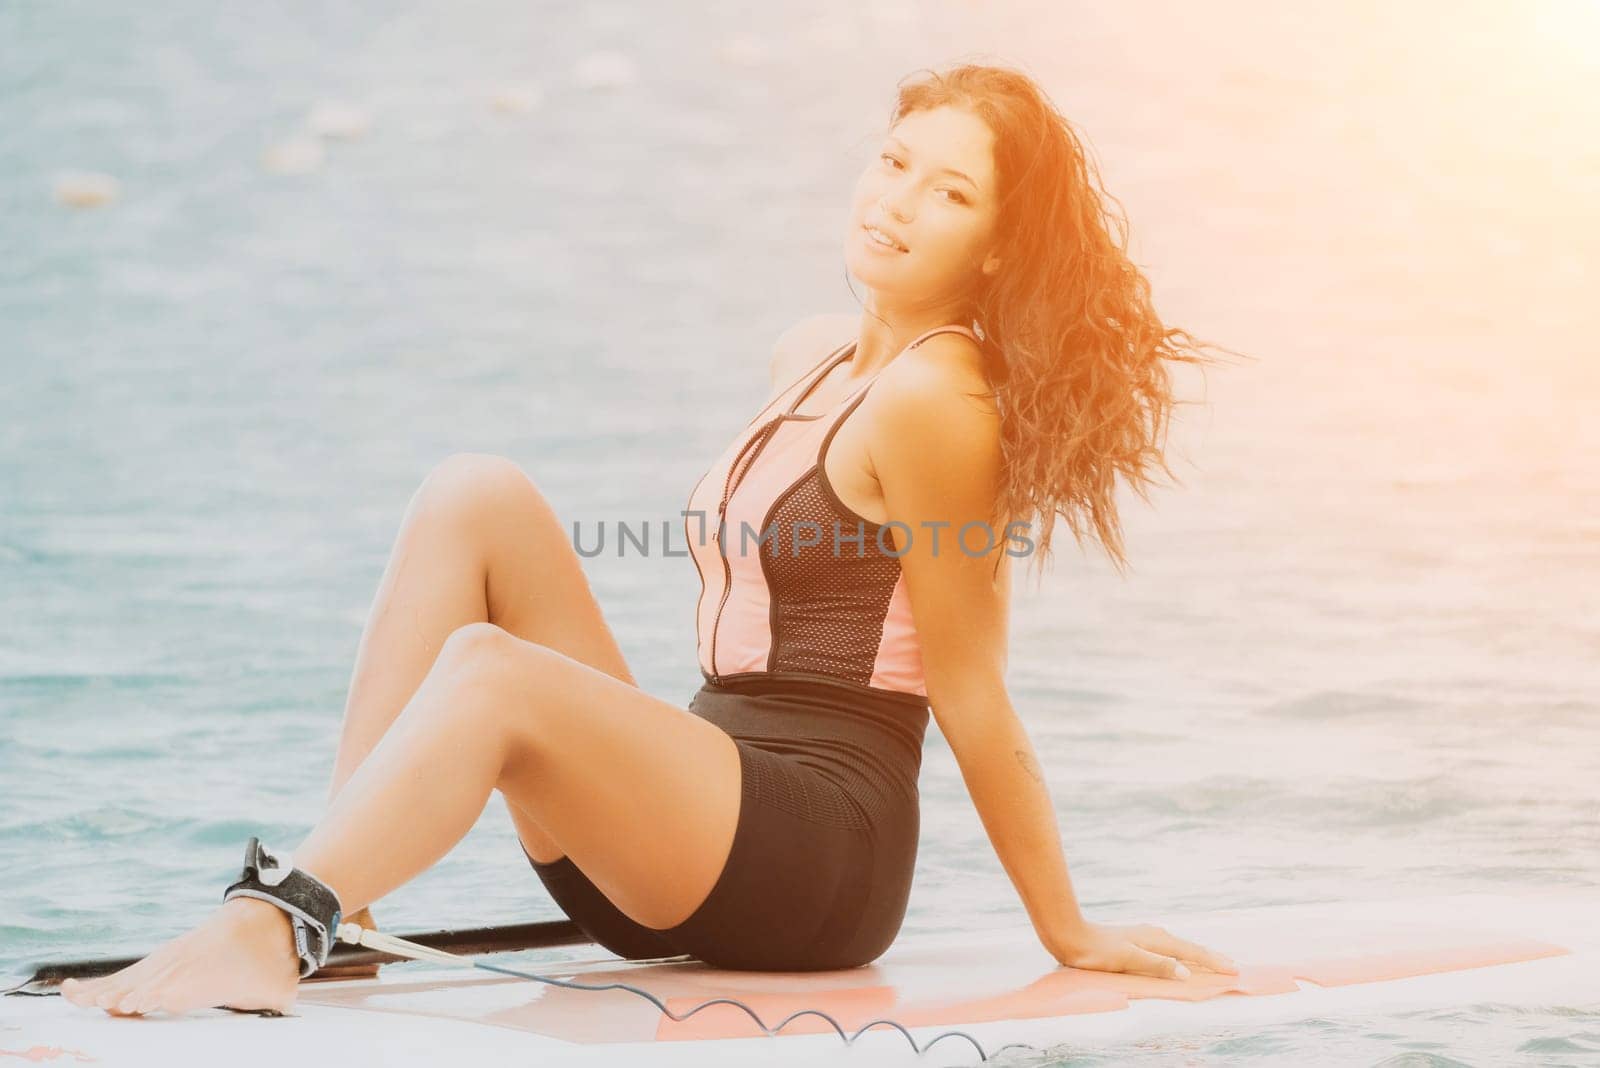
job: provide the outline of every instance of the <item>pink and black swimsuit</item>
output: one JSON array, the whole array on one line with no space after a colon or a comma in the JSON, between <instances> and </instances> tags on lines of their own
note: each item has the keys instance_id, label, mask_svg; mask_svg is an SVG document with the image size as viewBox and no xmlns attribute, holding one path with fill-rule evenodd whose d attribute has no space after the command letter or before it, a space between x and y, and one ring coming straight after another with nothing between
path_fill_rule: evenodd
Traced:
<instances>
[{"instance_id":1,"label":"pink and black swimsuit","mask_svg":"<svg viewBox=\"0 0 1600 1068\"><path fill-rule=\"evenodd\" d=\"M832 969L866 964L886 950L902 925L915 862L920 821L917 781L929 712L920 649L894 544L879 526L843 505L824 470L828 445L871 388L875 374L823 413L797 413L818 382L853 353L854 343L835 351L758 413L694 486L684 527L703 586L696 610L698 661L704 681L688 709L723 728L738 744L743 779L741 809L730 857L708 898L685 922L664 931L641 926L612 906L569 860L534 865L556 902L600 944L629 959L688 953L716 966L765 970ZM930 329L906 348L942 332L974 333L962 325Z\"/></svg>"}]
</instances>

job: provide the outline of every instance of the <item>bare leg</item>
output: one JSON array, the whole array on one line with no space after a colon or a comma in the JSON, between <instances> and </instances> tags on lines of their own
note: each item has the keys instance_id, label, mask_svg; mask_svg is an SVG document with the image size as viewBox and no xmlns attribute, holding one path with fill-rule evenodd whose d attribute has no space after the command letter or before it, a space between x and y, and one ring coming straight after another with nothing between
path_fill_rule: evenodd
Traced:
<instances>
[{"instance_id":1,"label":"bare leg","mask_svg":"<svg viewBox=\"0 0 1600 1068\"><path fill-rule=\"evenodd\" d=\"M451 633L470 623L492 621L507 632L573 658L630 685L636 684L555 512L527 476L512 461L492 455L463 453L449 457L434 469L410 501L362 635L347 698L343 727L329 790L330 807L418 690ZM232 922L282 931L282 946L274 943L264 959L275 971L288 935L278 912L262 902L234 901L227 910ZM524 848L538 860L555 861L564 851L528 812L507 795L507 803ZM365 906L347 911L349 921L375 926Z\"/></svg>"},{"instance_id":2,"label":"bare leg","mask_svg":"<svg viewBox=\"0 0 1600 1068\"><path fill-rule=\"evenodd\" d=\"M519 637L563 653L629 684L635 681L591 591L578 558L556 513L528 477L510 460L493 455L465 453L448 457L428 475L409 503L365 626L354 665L329 792L330 804L415 693L451 632L470 623L488 621ZM527 814L511 810L523 846L539 861L559 860L561 851Z\"/></svg>"},{"instance_id":3,"label":"bare leg","mask_svg":"<svg viewBox=\"0 0 1600 1068\"><path fill-rule=\"evenodd\" d=\"M740 810L740 767L737 749L725 732L699 717L561 654L517 638L492 624L475 624L456 631L400 717L295 854L295 863L333 887L346 909L360 908L426 869L469 830L495 787L519 808L531 814L622 911L643 925L662 930L683 921L703 902L725 865ZM63 984L63 994L75 1003L121 1012L182 1011L209 1004L286 1009L296 989L286 919L268 904L242 899L227 903L199 927L130 968L99 981Z\"/></svg>"},{"instance_id":4,"label":"bare leg","mask_svg":"<svg viewBox=\"0 0 1600 1068\"><path fill-rule=\"evenodd\" d=\"M413 696L451 631L473 622L493 622L515 635L574 657L625 682L635 682L553 508L515 462L493 455L461 452L437 465L410 499L363 631L350 684L328 797L330 804ZM513 807L511 813L524 847L536 860L558 860L562 853L535 821ZM374 975L376 965L325 970L329 978ZM371 912L365 907L350 914L349 921L376 928Z\"/></svg>"}]
</instances>

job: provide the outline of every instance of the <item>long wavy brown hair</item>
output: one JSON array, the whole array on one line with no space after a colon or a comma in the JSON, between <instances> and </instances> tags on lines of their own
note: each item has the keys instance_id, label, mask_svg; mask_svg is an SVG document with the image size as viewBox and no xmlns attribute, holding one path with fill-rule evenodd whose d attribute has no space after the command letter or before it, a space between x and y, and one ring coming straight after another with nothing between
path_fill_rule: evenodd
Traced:
<instances>
[{"instance_id":1,"label":"long wavy brown hair","mask_svg":"<svg viewBox=\"0 0 1600 1068\"><path fill-rule=\"evenodd\" d=\"M1120 574L1128 567L1114 492L1118 474L1147 502L1155 468L1177 482L1163 455L1172 409L1181 402L1173 394L1168 362L1213 363L1204 348L1237 355L1164 325L1152 304L1150 283L1127 257L1128 225L1121 202L1108 192L1073 128L1030 76L1002 66L960 65L942 71L915 72L900 82L889 126L917 111L952 105L969 110L992 129L1000 202L996 233L1001 269L990 277L974 271L974 288L966 299L966 313L979 327L992 398L1001 415L1004 474L992 518L998 542L1006 522L1026 522L1035 547L1029 555L1042 570L1058 512L1080 544L1090 529Z\"/></svg>"}]
</instances>

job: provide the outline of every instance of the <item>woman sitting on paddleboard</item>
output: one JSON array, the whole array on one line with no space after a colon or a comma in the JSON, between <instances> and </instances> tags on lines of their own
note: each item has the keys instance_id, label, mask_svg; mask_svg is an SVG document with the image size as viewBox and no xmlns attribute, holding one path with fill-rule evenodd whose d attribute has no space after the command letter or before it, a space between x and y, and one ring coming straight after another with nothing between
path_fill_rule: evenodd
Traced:
<instances>
[{"instance_id":1,"label":"woman sitting on paddleboard","mask_svg":"<svg viewBox=\"0 0 1600 1068\"><path fill-rule=\"evenodd\" d=\"M1073 895L1045 777L1004 685L1011 557L1047 554L1057 511L1080 538L1086 522L1119 568L1124 562L1113 492L1119 473L1137 488L1160 457L1172 395L1165 360L1203 361L1193 337L1162 325L1074 132L1030 78L1002 67L964 66L902 84L887 134L854 189L844 247L847 269L866 289L861 317L811 317L783 334L772 357L773 396L691 491L683 528L703 584L696 615L702 686L686 709L640 690L601 614L556 512L517 466L496 456L458 455L437 466L411 500L361 640L326 815L292 854L293 878L262 859L201 925L116 975L62 986L70 1001L126 1014L213 1006L288 1009L300 975L326 959L326 927L421 874L469 831L494 790L503 794L527 857L557 903L602 946L631 959L686 953L726 968L801 970L862 966L882 955L902 926L918 845L917 777L929 706L1042 943L1064 966L1177 977L1184 963L1232 973L1227 959L1152 925L1105 926L1086 919Z\"/></svg>"}]
</instances>

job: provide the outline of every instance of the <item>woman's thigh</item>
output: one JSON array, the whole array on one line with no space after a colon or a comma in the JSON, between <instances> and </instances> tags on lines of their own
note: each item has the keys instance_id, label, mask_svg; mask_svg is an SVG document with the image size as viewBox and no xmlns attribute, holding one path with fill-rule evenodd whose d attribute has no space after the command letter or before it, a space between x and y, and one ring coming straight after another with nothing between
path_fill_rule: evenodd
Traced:
<instances>
[{"instance_id":1,"label":"woman's thigh","mask_svg":"<svg viewBox=\"0 0 1600 1068\"><path fill-rule=\"evenodd\" d=\"M460 453L445 460L431 477L431 493L483 555L488 620L519 638L548 648L630 685L638 685L588 581L556 509L519 464L496 454ZM507 806L522 846L532 859L551 864L561 859L564 851L536 816L507 797Z\"/></svg>"},{"instance_id":2,"label":"woman's thigh","mask_svg":"<svg viewBox=\"0 0 1600 1068\"><path fill-rule=\"evenodd\" d=\"M489 623L466 626L452 635L457 684L482 697L506 743L495 785L512 805L533 817L554 843L629 917L650 927L665 928L684 920L703 900L722 871L731 846L740 808L741 775L738 748L726 731L687 710L546 647L527 642ZM440 753L439 774L449 774L449 753Z\"/></svg>"}]
</instances>

